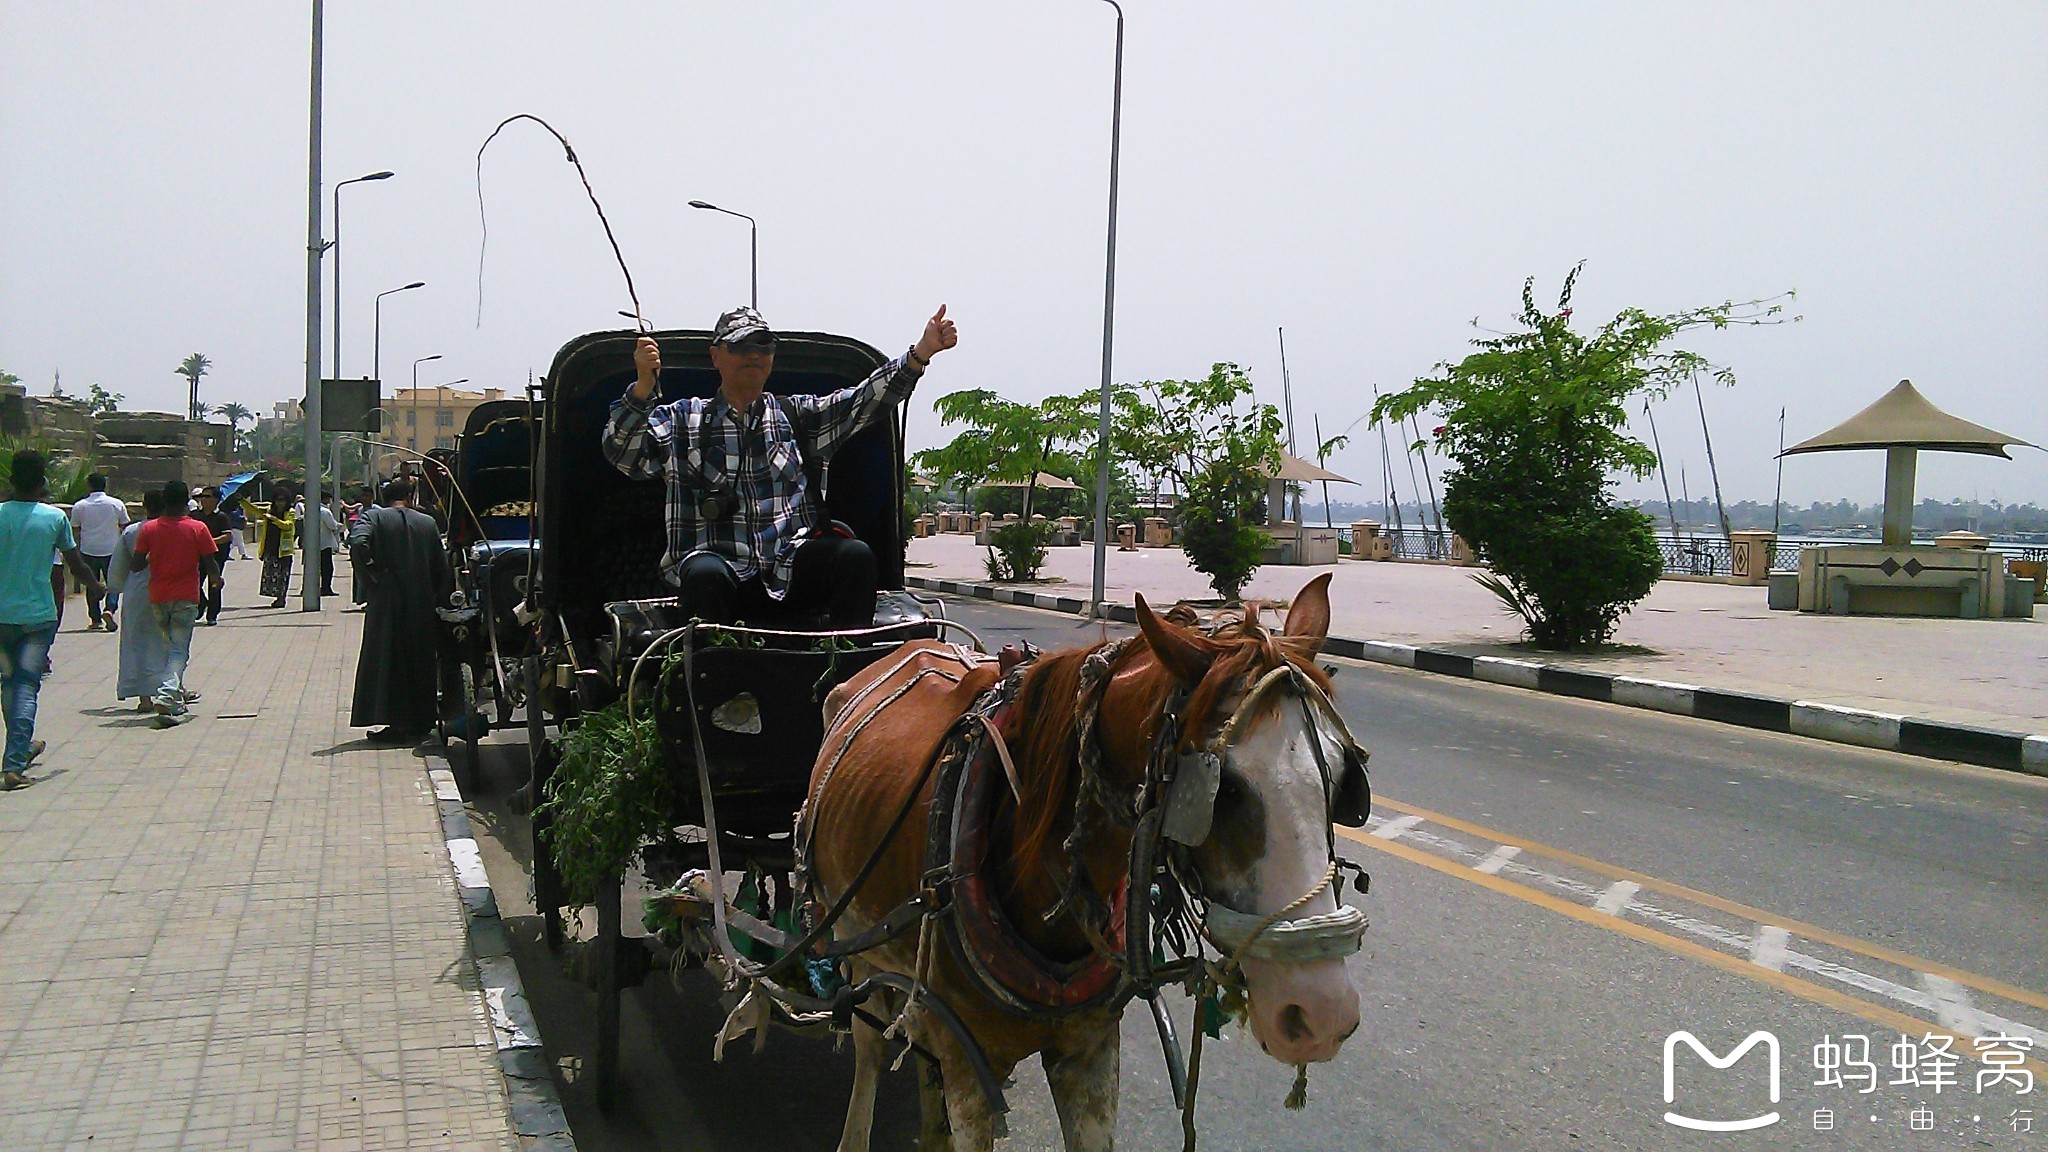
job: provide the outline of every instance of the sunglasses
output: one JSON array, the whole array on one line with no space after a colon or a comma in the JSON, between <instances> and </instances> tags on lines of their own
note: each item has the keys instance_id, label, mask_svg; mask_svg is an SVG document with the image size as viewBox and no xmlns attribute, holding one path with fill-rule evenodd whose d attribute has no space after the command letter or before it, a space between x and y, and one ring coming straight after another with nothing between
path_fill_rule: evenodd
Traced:
<instances>
[{"instance_id":1,"label":"sunglasses","mask_svg":"<svg viewBox=\"0 0 2048 1152\"><path fill-rule=\"evenodd\" d=\"M735 342L727 342L725 346L735 354L744 356L757 355L774 355L778 343L773 336L750 336Z\"/></svg>"}]
</instances>

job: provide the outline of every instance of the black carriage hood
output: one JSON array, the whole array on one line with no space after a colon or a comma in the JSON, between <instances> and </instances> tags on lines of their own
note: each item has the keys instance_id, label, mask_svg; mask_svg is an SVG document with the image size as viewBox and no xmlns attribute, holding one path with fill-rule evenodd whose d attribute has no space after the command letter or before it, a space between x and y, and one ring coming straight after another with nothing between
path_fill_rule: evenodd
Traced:
<instances>
[{"instance_id":1,"label":"black carriage hood","mask_svg":"<svg viewBox=\"0 0 2048 1152\"><path fill-rule=\"evenodd\" d=\"M606 602L673 595L657 569L665 541L662 480L631 480L612 467L601 452L602 432L612 405L634 380L633 351L639 332L624 330L583 335L561 347L544 381L544 422L539 460L537 521L542 553L540 602L561 614L578 637L590 635ZM900 409L845 443L824 473L827 516L847 524L875 552L880 588L902 589L901 516L903 457ZM823 394L860 383L889 359L865 342L826 333L778 331L775 364L765 390L776 395ZM705 330L653 331L662 353L661 391L665 399L713 395L719 384L709 356L711 333Z\"/></svg>"},{"instance_id":2,"label":"black carriage hood","mask_svg":"<svg viewBox=\"0 0 2048 1152\"><path fill-rule=\"evenodd\" d=\"M461 548L480 539L524 539L528 534L528 514L523 510L491 515L492 509L529 504L533 499L532 429L539 419L539 406L524 399L502 399L481 403L469 413L457 444L454 474L470 511L450 518L450 544Z\"/></svg>"}]
</instances>

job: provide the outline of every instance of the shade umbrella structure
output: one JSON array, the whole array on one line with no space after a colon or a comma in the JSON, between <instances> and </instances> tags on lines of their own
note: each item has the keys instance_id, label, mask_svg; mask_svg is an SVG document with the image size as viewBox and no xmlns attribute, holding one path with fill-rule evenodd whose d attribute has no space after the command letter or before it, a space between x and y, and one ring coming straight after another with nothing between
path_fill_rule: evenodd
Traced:
<instances>
[{"instance_id":1,"label":"shade umbrella structure","mask_svg":"<svg viewBox=\"0 0 2048 1152\"><path fill-rule=\"evenodd\" d=\"M1783 450L1781 456L1829 451L1885 449L1887 455L1882 543L1897 548L1910 544L1917 452L1923 450L1989 455L2009 459L2008 446L2039 447L2022 439L1957 417L1938 409L1915 389L1910 380L1902 380L1883 397L1835 427Z\"/></svg>"},{"instance_id":2,"label":"shade umbrella structure","mask_svg":"<svg viewBox=\"0 0 2048 1152\"><path fill-rule=\"evenodd\" d=\"M1060 476L1038 471L1033 482L1039 489L1056 490L1080 490L1081 486ZM1028 481L1016 480L1014 481L990 481L976 486L992 488L1025 488Z\"/></svg>"},{"instance_id":3,"label":"shade umbrella structure","mask_svg":"<svg viewBox=\"0 0 2048 1152\"><path fill-rule=\"evenodd\" d=\"M1357 482L1283 451L1280 453L1281 461L1277 469L1269 475L1268 479L1289 482L1310 482L1321 481L1353 484Z\"/></svg>"}]
</instances>

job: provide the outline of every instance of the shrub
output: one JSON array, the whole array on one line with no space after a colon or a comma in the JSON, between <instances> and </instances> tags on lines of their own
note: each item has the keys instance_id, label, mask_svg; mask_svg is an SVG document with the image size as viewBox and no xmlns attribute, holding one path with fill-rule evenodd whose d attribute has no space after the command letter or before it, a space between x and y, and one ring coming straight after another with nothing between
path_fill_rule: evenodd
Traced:
<instances>
[{"instance_id":1,"label":"shrub","mask_svg":"<svg viewBox=\"0 0 2048 1152\"><path fill-rule=\"evenodd\" d=\"M1035 580L1045 561L1055 526L1049 521L1020 521L994 529L985 562L988 578L995 582L1021 582Z\"/></svg>"},{"instance_id":2,"label":"shrub","mask_svg":"<svg viewBox=\"0 0 2048 1152\"><path fill-rule=\"evenodd\" d=\"M1212 588L1225 600L1234 600L1261 564L1267 541L1267 535L1258 528L1199 504L1183 505L1181 525L1182 546L1191 566L1210 578Z\"/></svg>"},{"instance_id":3,"label":"shrub","mask_svg":"<svg viewBox=\"0 0 2048 1152\"><path fill-rule=\"evenodd\" d=\"M1544 312L1533 303L1533 278L1523 285L1520 330L1474 341L1475 352L1375 404L1373 419L1402 421L1426 409L1442 414L1433 439L1454 464L1447 472L1443 518L1493 570L1478 580L1525 620L1532 641L1549 649L1595 646L1606 641L1623 613L1652 589L1662 566L1648 515L1613 503L1609 492L1615 473L1644 477L1658 464L1654 452L1627 432L1631 400L1655 400L1703 372L1732 385L1732 373L1691 352L1665 346L1686 329L1776 323L1783 306L1774 299L1715 305L1661 316L1626 308L1589 337L1572 330L1570 303L1578 267L1564 281L1556 312Z\"/></svg>"}]
</instances>

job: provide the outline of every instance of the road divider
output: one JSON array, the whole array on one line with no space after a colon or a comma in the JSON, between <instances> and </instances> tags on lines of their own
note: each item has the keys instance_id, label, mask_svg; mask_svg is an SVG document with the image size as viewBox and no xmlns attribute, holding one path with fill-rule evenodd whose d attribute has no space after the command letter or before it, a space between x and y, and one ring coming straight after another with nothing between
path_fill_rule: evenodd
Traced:
<instances>
[{"instance_id":1,"label":"road divider","mask_svg":"<svg viewBox=\"0 0 2048 1152\"><path fill-rule=\"evenodd\" d=\"M1479 656L1384 641L1331 636L1324 645L1329 655L1525 689L1857 746L2048 777L2048 734L2019 733L1808 701L1597 672L1571 667L1489 656ZM907 575L904 582L911 588L1071 614L1083 614L1089 606L1084 599L988 584ZM1101 616L1134 624L1135 612L1129 605L1103 604Z\"/></svg>"}]
</instances>

